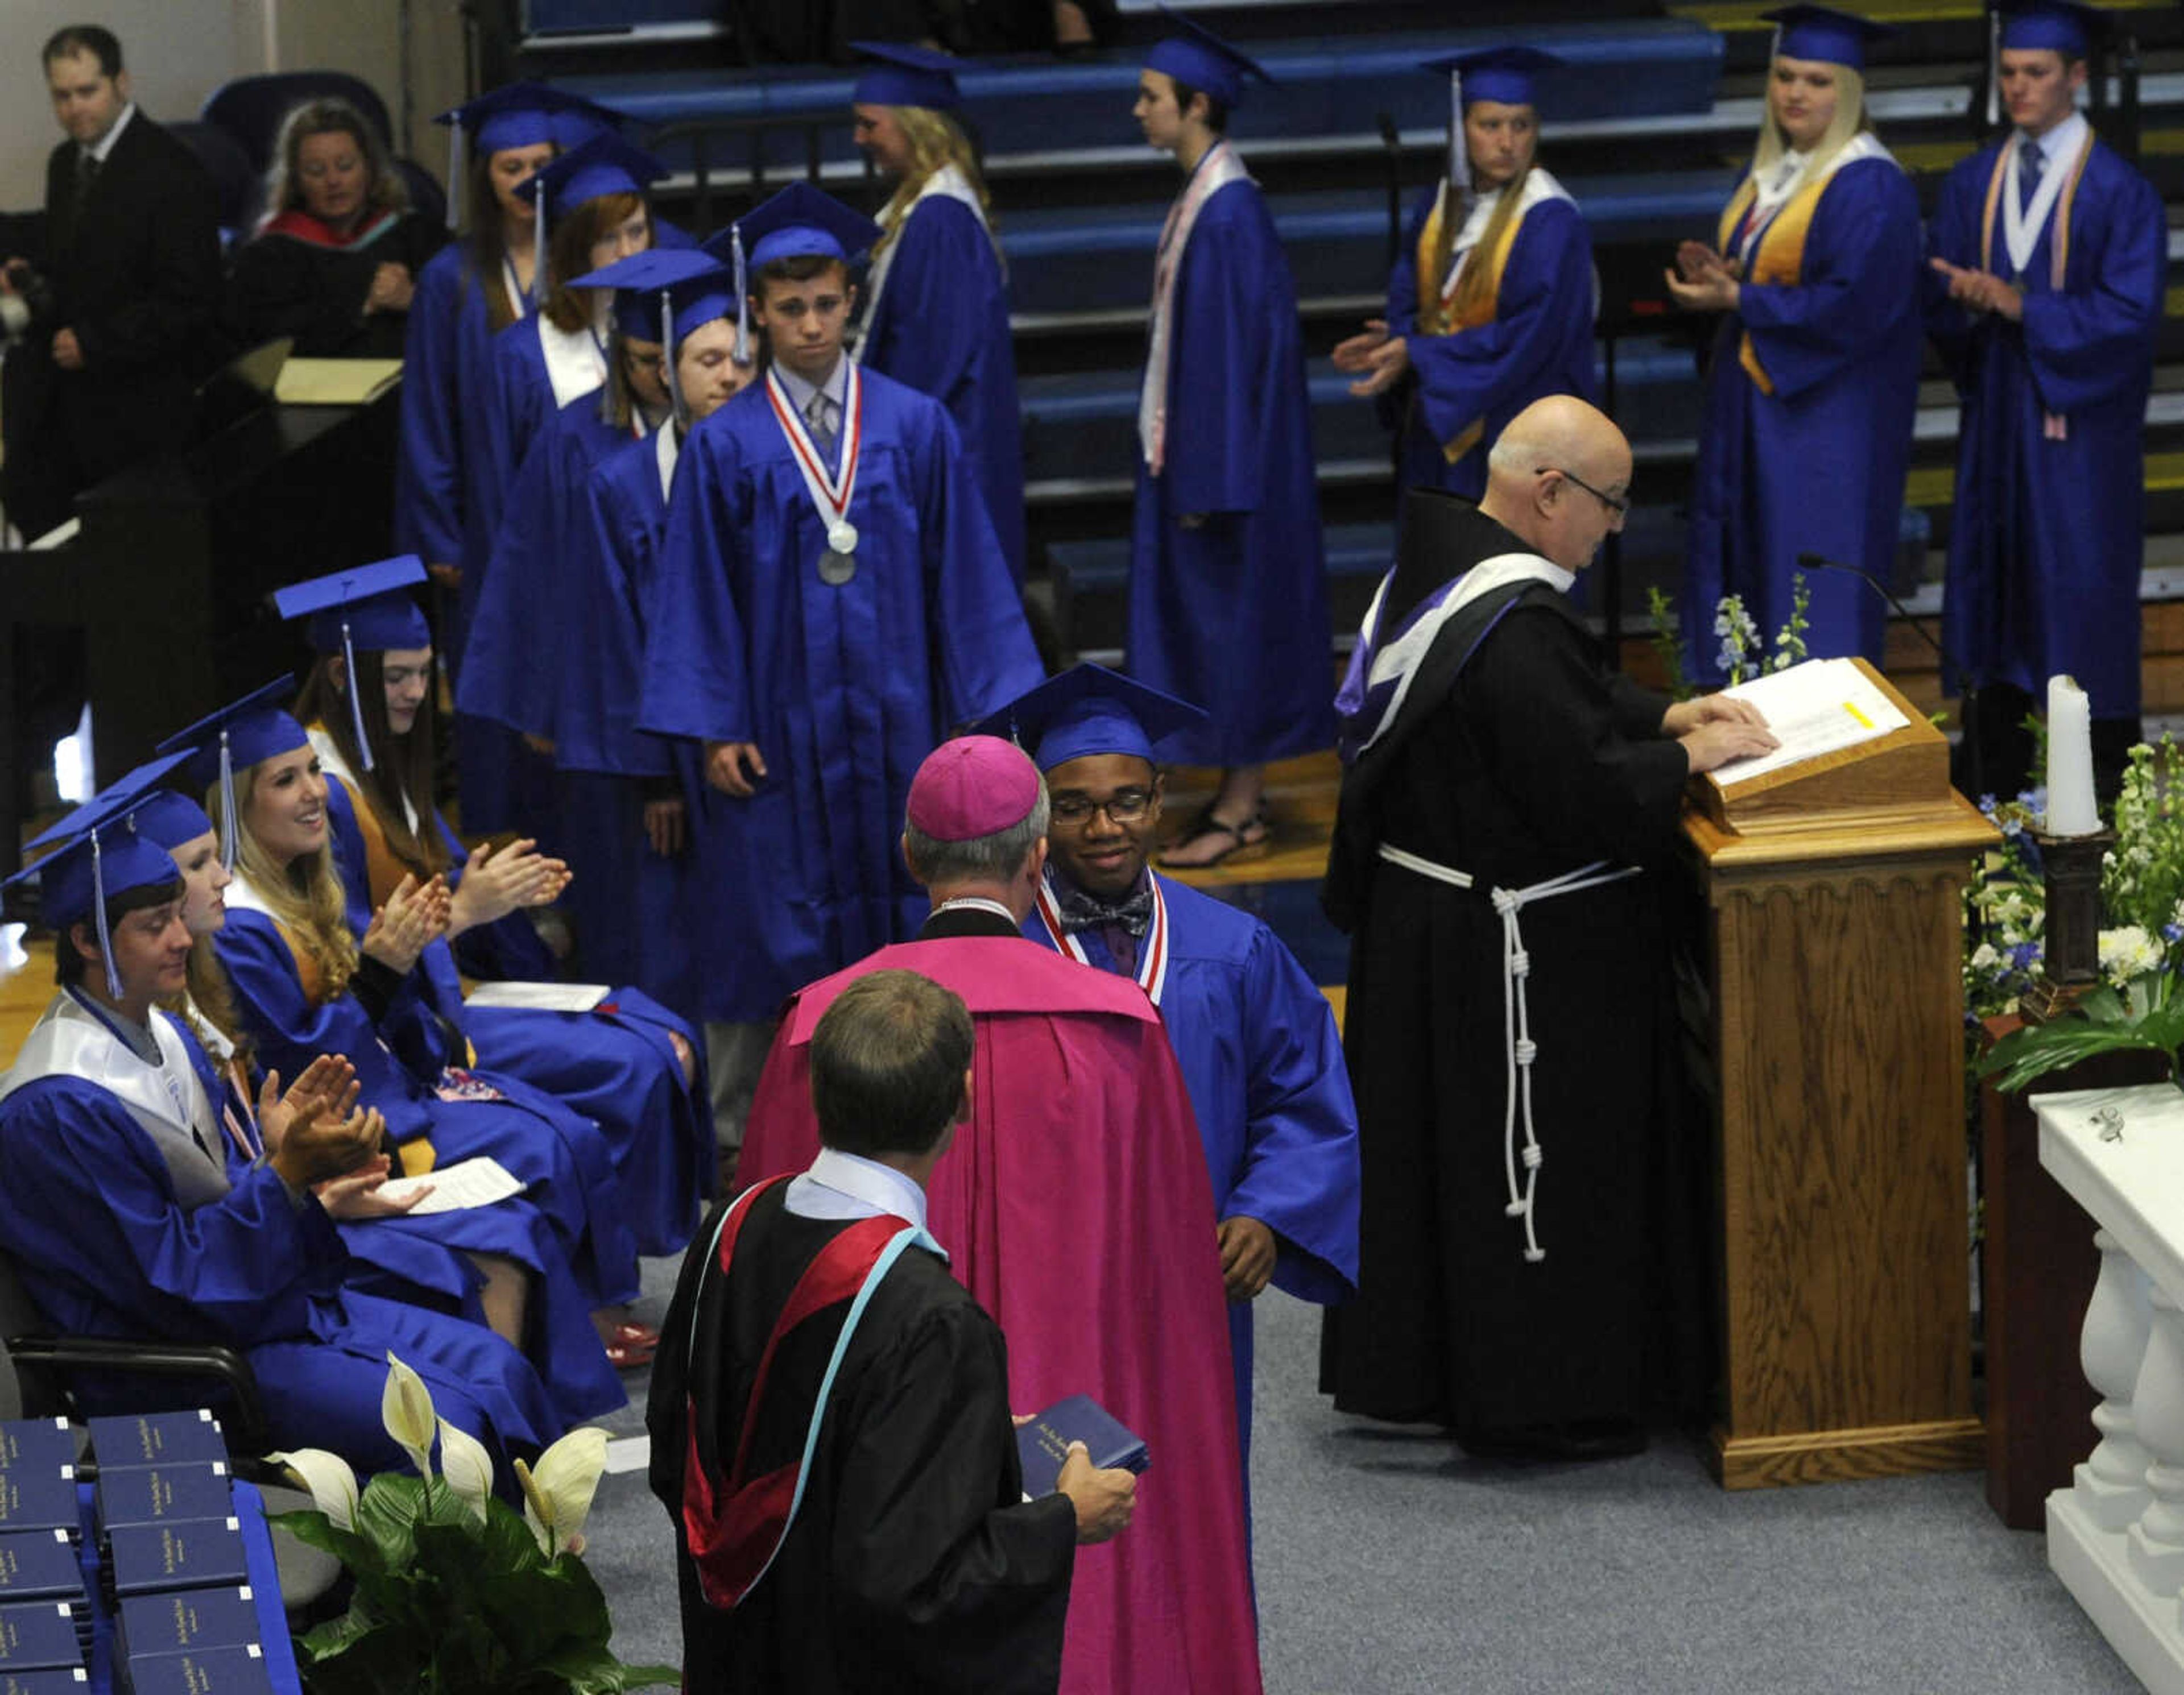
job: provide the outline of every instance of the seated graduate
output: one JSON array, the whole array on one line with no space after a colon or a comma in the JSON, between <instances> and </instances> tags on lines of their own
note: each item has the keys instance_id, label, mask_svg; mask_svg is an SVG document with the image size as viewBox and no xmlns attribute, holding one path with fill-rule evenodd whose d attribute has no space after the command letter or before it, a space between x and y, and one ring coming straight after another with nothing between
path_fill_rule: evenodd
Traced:
<instances>
[{"instance_id":1,"label":"seated graduate","mask_svg":"<svg viewBox=\"0 0 2184 1695\"><path fill-rule=\"evenodd\" d=\"M676 1523L687 1687L694 1689L1054 1691L1059 1684L1075 1546L1106 1541L1129 1522L1137 1480L1126 1470L1095 1470L1084 1443L1071 1443L1053 1492L1028 1498L1011 1414L1005 1342L996 1323L947 1272L948 1252L926 1230L926 1184L971 1109L974 1025L960 997L910 970L878 970L846 986L817 1021L811 1042L811 1090L822 1148L807 1170L746 1191L683 1265L648 1406L652 1487Z\"/></svg>"},{"instance_id":2,"label":"seated graduate","mask_svg":"<svg viewBox=\"0 0 2184 1695\"><path fill-rule=\"evenodd\" d=\"M521 909L552 899L569 881L566 870L526 839L467 856L432 800L432 652L427 625L411 594L426 579L419 560L404 556L279 589L275 600L285 617L304 619L317 659L296 707L326 778L332 849L353 935L367 935L373 910L392 898L404 880L444 879L450 890L448 933L426 943L418 963L422 1004L470 1046L477 1062L515 1076L596 1124L609 1143L638 1253L678 1253L689 1239L712 1177L711 1141L694 1032L675 1014L635 988L621 988L593 1011L467 1007L453 943L476 935L499 937L503 945L481 949L489 970L519 953L514 943L532 936Z\"/></svg>"},{"instance_id":3,"label":"seated graduate","mask_svg":"<svg viewBox=\"0 0 2184 1695\"><path fill-rule=\"evenodd\" d=\"M1452 108L1448 174L1415 207L1390 280L1384 315L1334 349L1336 369L1357 375L1351 392L1380 400L1401 437L1400 487L1435 487L1476 499L1485 489L1487 456L1506 424L1535 400L1552 392L1593 397L1597 285L1587 225L1574 198L1535 158L1539 131L1535 80L1564 61L1539 49L1514 45L1438 58L1420 68L1450 81Z\"/></svg>"},{"instance_id":4,"label":"seated graduate","mask_svg":"<svg viewBox=\"0 0 2184 1695\"><path fill-rule=\"evenodd\" d=\"M170 856L129 827L139 789L81 809L59 849L11 881L36 882L54 937L58 991L0 1084L0 1151L8 1177L0 1187L0 1240L47 1322L63 1333L228 1345L242 1353L255 1373L275 1443L332 1448L362 1470L398 1469L406 1463L377 1416L387 1352L398 1353L426 1378L443 1414L504 1455L534 1451L560 1434L566 1422L525 1358L487 1328L343 1287L352 1264L311 1188L368 1160L378 1142L377 1114L356 1112L333 1062L305 1063L286 1092L269 1075L255 1105L275 1146L231 1175L220 1149L222 1130L179 1027L155 1003L182 992L190 948L181 878ZM99 1377L76 1384L86 1411L121 1411L197 1403L208 1392L194 1381Z\"/></svg>"},{"instance_id":5,"label":"seated graduate","mask_svg":"<svg viewBox=\"0 0 2184 1695\"><path fill-rule=\"evenodd\" d=\"M739 898L708 903L694 942L721 988L707 1020L762 1027L795 987L916 928L925 903L887 846L898 830L911 771L949 727L988 713L1042 675L1028 628L967 460L941 404L844 358L842 338L854 297L848 265L879 233L872 222L805 183L792 183L738 225L750 270L749 308L766 330L771 361L766 376L690 432L677 468L659 564L645 606L639 729L702 747L710 811L723 817L715 884ZM738 1080L716 1070L716 1089L734 1089Z\"/></svg>"},{"instance_id":6,"label":"seated graduate","mask_svg":"<svg viewBox=\"0 0 2184 1695\"><path fill-rule=\"evenodd\" d=\"M855 49L872 61L852 91L855 142L894 189L877 219L882 229L863 286L863 313L849 347L861 364L939 400L947 408L970 460L1012 576L1020 589L1027 570L1022 426L1006 274L973 144L956 114L963 102L953 73L962 61L912 45L856 42Z\"/></svg>"},{"instance_id":7,"label":"seated graduate","mask_svg":"<svg viewBox=\"0 0 2184 1695\"><path fill-rule=\"evenodd\" d=\"M296 108L281 127L267 183L265 214L255 236L237 254L229 290L235 328L245 345L288 336L298 356L401 358L418 276L446 239L443 229L410 207L408 190L386 143L354 106L328 97Z\"/></svg>"},{"instance_id":8,"label":"seated graduate","mask_svg":"<svg viewBox=\"0 0 2184 1695\"><path fill-rule=\"evenodd\" d=\"M1043 684L980 726L1030 748L1050 789L1049 857L1027 936L1095 968L1135 980L1159 1009L1189 1087L1212 1182L1234 1364L1241 1456L1248 1489L1254 1299L1272 1282L1294 1296L1328 1306L1355 1293L1360 1175L1356 1109L1331 1007L1288 949L1261 919L1150 870L1147 855L1159 828L1164 779L1152 753L1156 742L1198 719L1197 709L1095 664L1082 664Z\"/></svg>"},{"instance_id":9,"label":"seated graduate","mask_svg":"<svg viewBox=\"0 0 2184 1695\"><path fill-rule=\"evenodd\" d=\"M482 1322L526 1353L571 1422L615 1403L616 1387L582 1296L550 1225L529 1200L517 1196L485 1206L412 1215L405 1209L430 1190L415 1190L409 1203L388 1200L381 1192L393 1163L383 1148L350 1171L313 1186L320 1205L334 1220L354 1260L347 1287ZM226 1162L231 1179L280 1145L280 1125L252 1106L259 1093L254 1044L238 1013L213 939L226 920L224 892L232 882L210 820L197 802L159 790L131 815L140 834L170 852L184 881L183 920L192 936L187 990L162 1003L183 1034L192 1061L226 1132ZM336 1061L354 1088L354 1067Z\"/></svg>"},{"instance_id":10,"label":"seated graduate","mask_svg":"<svg viewBox=\"0 0 2184 1695\"><path fill-rule=\"evenodd\" d=\"M1236 1420L1213 1200L1188 1093L1158 1010L1133 982L1079 965L1023 938L1045 858L1048 803L1040 775L1020 748L977 735L947 742L922 761L911 786L900 847L932 909L916 941L884 948L791 998L751 1111L742 1170L757 1180L804 1168L819 1148L810 1081L816 1021L853 981L896 967L931 977L965 999L978 1031L971 1117L928 1181L932 1231L951 1247L950 1269L1011 1337L1009 1375L1014 1405L1033 1410L1084 1392L1145 1439L1161 1471L1140 1503L1127 1556L1080 1560L1070 1607L1061 1687L1072 1692L1170 1689L1256 1691L1260 1683Z\"/></svg>"},{"instance_id":11,"label":"seated graduate","mask_svg":"<svg viewBox=\"0 0 2184 1695\"><path fill-rule=\"evenodd\" d=\"M361 943L346 922L346 898L330 845L328 784L302 725L272 703L288 692L283 679L193 725L168 745L198 751L187 775L208 786L207 812L219 821L223 854L236 872L214 948L233 988L236 1009L268 1069L290 1068L320 1052L340 1052L356 1065L365 1104L382 1110L407 1175L488 1155L520 1181L549 1221L605 1336L611 1336L638 1288L637 1258L607 1141L593 1123L510 1075L472 1068L467 1046L431 1011L417 963L426 945L444 931L450 898L443 880L406 878L376 913Z\"/></svg>"}]
</instances>

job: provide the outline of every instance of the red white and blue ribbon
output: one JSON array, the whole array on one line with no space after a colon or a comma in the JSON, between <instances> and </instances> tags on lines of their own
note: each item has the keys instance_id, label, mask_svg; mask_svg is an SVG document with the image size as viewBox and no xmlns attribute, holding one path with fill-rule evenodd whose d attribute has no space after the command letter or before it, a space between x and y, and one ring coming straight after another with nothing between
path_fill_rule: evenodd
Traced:
<instances>
[{"instance_id":1,"label":"red white and blue ribbon","mask_svg":"<svg viewBox=\"0 0 2184 1695\"><path fill-rule=\"evenodd\" d=\"M1150 922L1139 942L1138 966L1134 977L1156 1007L1161 1004L1169 964L1169 922L1164 897L1158 877L1152 877L1153 909ZM1036 892L1035 909L1055 948L1079 963L1097 969L1080 940L1065 931L1050 889L1043 878Z\"/></svg>"},{"instance_id":2,"label":"red white and blue ribbon","mask_svg":"<svg viewBox=\"0 0 2184 1695\"><path fill-rule=\"evenodd\" d=\"M858 535L848 519L858 470L861 434L861 386L858 367L853 360L844 360L844 417L838 473L829 473L825 458L811 438L801 414L791 402L776 370L768 369L766 381L768 400L795 457L832 551L846 556L855 552Z\"/></svg>"}]
</instances>

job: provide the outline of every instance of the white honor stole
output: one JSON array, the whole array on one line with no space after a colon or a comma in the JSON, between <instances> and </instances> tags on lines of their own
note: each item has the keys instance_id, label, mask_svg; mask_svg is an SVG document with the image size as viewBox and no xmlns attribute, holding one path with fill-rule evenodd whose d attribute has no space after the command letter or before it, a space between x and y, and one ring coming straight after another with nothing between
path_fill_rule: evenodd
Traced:
<instances>
[{"instance_id":1,"label":"white honor stole","mask_svg":"<svg viewBox=\"0 0 2184 1695\"><path fill-rule=\"evenodd\" d=\"M1468 258L1477 245L1505 190L1497 189L1475 198L1457 236L1441 289L1443 303L1454 297ZM1558 198L1575 205L1574 197L1544 167L1535 164L1526 175L1515 218L1519 223L1536 205ZM1449 186L1445 178L1439 188L1436 209L1446 217Z\"/></svg>"},{"instance_id":2,"label":"white honor stole","mask_svg":"<svg viewBox=\"0 0 2184 1695\"><path fill-rule=\"evenodd\" d=\"M1748 267L1755 248L1775 218L1795 195L1814 180L1808 158L1788 178L1778 181L1772 187L1758 185L1736 256ZM1870 131L1860 131L1821 166L1817 181L1824 183L1847 164L1869 159L1881 159L1894 163L1893 156Z\"/></svg>"},{"instance_id":3,"label":"white honor stole","mask_svg":"<svg viewBox=\"0 0 2184 1695\"><path fill-rule=\"evenodd\" d=\"M542 312L536 318L537 331L556 409L599 389L606 381L607 370L605 355L598 336L589 325L571 332L560 330Z\"/></svg>"},{"instance_id":4,"label":"white honor stole","mask_svg":"<svg viewBox=\"0 0 2184 1695\"><path fill-rule=\"evenodd\" d=\"M1199 212L1216 192L1235 182L1252 181L1245 167L1224 139L1205 154L1167 217L1156 254L1148 358L1139 408L1139 438L1146 464L1156 476L1164 470L1167 406L1175 288L1184 256Z\"/></svg>"},{"instance_id":5,"label":"white honor stole","mask_svg":"<svg viewBox=\"0 0 2184 1695\"><path fill-rule=\"evenodd\" d=\"M766 380L768 401L800 469L832 553L843 556L854 555L858 535L848 515L853 499L860 457L861 434L861 379L855 360L844 360L845 382L838 470L831 472L775 370L769 367Z\"/></svg>"},{"instance_id":6,"label":"white honor stole","mask_svg":"<svg viewBox=\"0 0 2184 1695\"><path fill-rule=\"evenodd\" d=\"M951 163L935 171L924 183L875 258L866 282L866 304L861 320L850 335L847 351L852 358L859 358L872 326L878 321L881 302L901 239L901 232L922 202L933 197L955 199L967 207L991 242L991 233L978 195L960 167Z\"/></svg>"},{"instance_id":7,"label":"white honor stole","mask_svg":"<svg viewBox=\"0 0 2184 1695\"><path fill-rule=\"evenodd\" d=\"M183 1038L164 1013L153 1009L149 1025L161 1056L156 1067L140 1058L101 1016L65 990L56 996L24 1044L14 1067L0 1080L0 1098L44 1076L66 1076L93 1086L114 1097L154 1144L166 1164L180 1203L189 1209L226 1195L231 1187L216 1149L220 1145L210 1103L189 1059Z\"/></svg>"},{"instance_id":8,"label":"white honor stole","mask_svg":"<svg viewBox=\"0 0 2184 1695\"><path fill-rule=\"evenodd\" d=\"M671 497L673 476L679 456L679 436L677 430L671 426L661 428L655 435L655 462L662 500L665 503Z\"/></svg>"},{"instance_id":9,"label":"white honor stole","mask_svg":"<svg viewBox=\"0 0 2184 1695\"><path fill-rule=\"evenodd\" d=\"M1133 976L1156 1007L1159 1007L1164 990L1170 954L1168 914L1158 876L1150 877L1153 899L1152 916L1138 951L1138 966ZM1080 940L1063 929L1059 910L1046 878L1042 876L1035 894L1034 909L1054 948L1080 964L1097 969Z\"/></svg>"}]
</instances>

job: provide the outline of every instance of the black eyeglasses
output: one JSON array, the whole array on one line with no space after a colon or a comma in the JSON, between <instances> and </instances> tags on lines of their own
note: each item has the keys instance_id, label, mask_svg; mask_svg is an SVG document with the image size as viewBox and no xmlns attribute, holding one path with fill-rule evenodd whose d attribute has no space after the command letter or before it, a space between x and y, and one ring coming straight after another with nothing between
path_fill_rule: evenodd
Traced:
<instances>
[{"instance_id":1,"label":"black eyeglasses","mask_svg":"<svg viewBox=\"0 0 2184 1695\"><path fill-rule=\"evenodd\" d=\"M1537 467L1535 475L1557 474L1596 498L1619 519L1627 516L1632 503L1629 494L1619 497L1610 494L1591 485L1568 470L1559 467Z\"/></svg>"},{"instance_id":2,"label":"black eyeglasses","mask_svg":"<svg viewBox=\"0 0 2184 1695\"><path fill-rule=\"evenodd\" d=\"M1051 821L1073 825L1088 823L1095 812L1104 811L1113 824L1127 825L1144 819L1154 798L1149 789L1126 788L1100 802L1081 795L1065 795L1054 797L1050 804Z\"/></svg>"}]
</instances>

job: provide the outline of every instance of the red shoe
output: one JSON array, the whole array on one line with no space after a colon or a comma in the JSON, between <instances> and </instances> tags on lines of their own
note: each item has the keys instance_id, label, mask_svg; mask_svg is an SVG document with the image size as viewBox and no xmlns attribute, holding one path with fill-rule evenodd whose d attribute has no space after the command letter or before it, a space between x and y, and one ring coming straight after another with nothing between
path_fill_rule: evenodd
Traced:
<instances>
[{"instance_id":1,"label":"red shoe","mask_svg":"<svg viewBox=\"0 0 2184 1695\"><path fill-rule=\"evenodd\" d=\"M660 1341L660 1333L655 1327L627 1321L617 1326L604 1345L608 1361L618 1370L627 1370L649 1364L656 1354Z\"/></svg>"}]
</instances>

